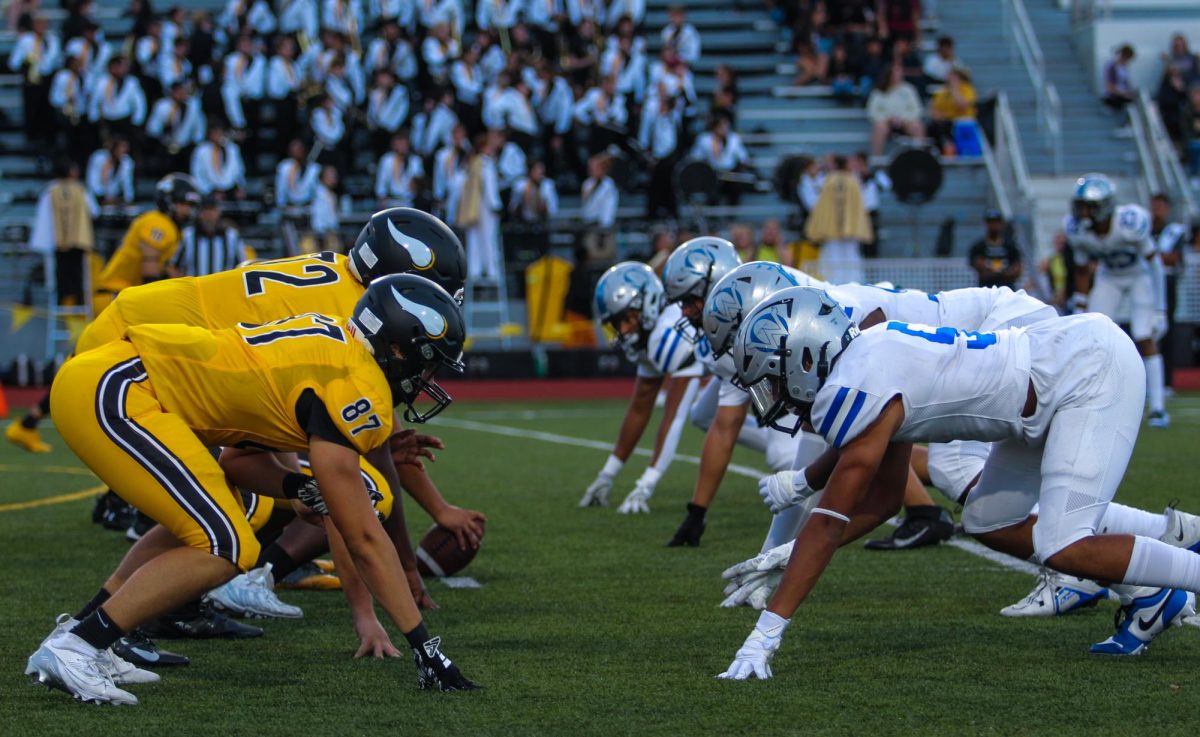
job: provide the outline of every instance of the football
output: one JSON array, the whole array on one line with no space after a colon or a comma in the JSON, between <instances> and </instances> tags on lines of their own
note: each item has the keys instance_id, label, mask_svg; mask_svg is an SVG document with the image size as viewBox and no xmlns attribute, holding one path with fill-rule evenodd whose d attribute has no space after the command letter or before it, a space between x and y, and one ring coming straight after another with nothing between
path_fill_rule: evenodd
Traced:
<instances>
[{"instance_id":1,"label":"football","mask_svg":"<svg viewBox=\"0 0 1200 737\"><path fill-rule=\"evenodd\" d=\"M454 532L434 524L420 541L416 553L419 572L424 576L432 575L441 577L454 575L469 565L478 552L479 548L461 550ZM484 541L481 536L480 545Z\"/></svg>"}]
</instances>

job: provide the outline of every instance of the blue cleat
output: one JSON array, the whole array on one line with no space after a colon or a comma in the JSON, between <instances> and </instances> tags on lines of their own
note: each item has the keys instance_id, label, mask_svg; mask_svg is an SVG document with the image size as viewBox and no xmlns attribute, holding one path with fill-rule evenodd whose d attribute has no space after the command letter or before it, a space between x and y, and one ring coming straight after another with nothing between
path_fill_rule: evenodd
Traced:
<instances>
[{"instance_id":1,"label":"blue cleat","mask_svg":"<svg viewBox=\"0 0 1200 737\"><path fill-rule=\"evenodd\" d=\"M1100 601L1117 598L1109 589L1091 581L1070 576L1043 568L1032 591L1020 601L1002 609L1000 613L1008 617L1048 617L1062 615L1077 609L1094 606Z\"/></svg>"},{"instance_id":2,"label":"blue cleat","mask_svg":"<svg viewBox=\"0 0 1200 737\"><path fill-rule=\"evenodd\" d=\"M1129 656L1138 655L1145 651L1152 639L1170 627L1181 623L1184 618L1195 615L1196 594L1180 590L1163 588L1147 596L1136 598L1120 610L1116 619L1117 631L1106 640L1091 647L1090 652L1096 654Z\"/></svg>"}]
</instances>

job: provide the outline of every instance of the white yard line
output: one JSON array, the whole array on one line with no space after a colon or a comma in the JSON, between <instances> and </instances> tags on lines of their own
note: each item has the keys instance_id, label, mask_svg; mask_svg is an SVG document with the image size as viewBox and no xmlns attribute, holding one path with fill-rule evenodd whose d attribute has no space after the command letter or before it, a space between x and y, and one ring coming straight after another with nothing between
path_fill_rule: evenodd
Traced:
<instances>
[{"instance_id":1,"label":"white yard line","mask_svg":"<svg viewBox=\"0 0 1200 737\"><path fill-rule=\"evenodd\" d=\"M510 437L539 440L545 442L611 452L612 443L552 433L468 420L439 417L430 423ZM985 559L1009 570L1036 575L1039 571L1038 566L992 550L971 539L953 538L947 544L968 553ZM765 475L767 471L731 463L727 470L741 476L757 479ZM676 454L675 459L697 465L701 460L695 456ZM634 451L636 455L651 456L651 451L639 448Z\"/></svg>"}]
</instances>

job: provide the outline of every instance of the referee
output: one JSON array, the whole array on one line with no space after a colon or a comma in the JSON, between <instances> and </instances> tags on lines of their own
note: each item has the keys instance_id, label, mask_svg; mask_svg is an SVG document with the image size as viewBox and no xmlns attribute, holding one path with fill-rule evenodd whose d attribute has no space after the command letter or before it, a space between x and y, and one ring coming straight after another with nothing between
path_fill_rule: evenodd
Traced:
<instances>
[{"instance_id":1,"label":"referee","mask_svg":"<svg viewBox=\"0 0 1200 737\"><path fill-rule=\"evenodd\" d=\"M210 195L202 199L195 223L182 230L181 242L172 264L181 276L203 276L230 269L252 257L249 250L242 241L237 229L222 221L219 202Z\"/></svg>"}]
</instances>

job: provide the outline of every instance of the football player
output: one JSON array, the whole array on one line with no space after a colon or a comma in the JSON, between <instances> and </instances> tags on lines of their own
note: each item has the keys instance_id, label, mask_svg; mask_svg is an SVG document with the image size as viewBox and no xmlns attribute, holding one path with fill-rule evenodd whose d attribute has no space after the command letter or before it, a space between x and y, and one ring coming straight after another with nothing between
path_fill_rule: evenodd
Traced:
<instances>
[{"instance_id":1,"label":"football player","mask_svg":"<svg viewBox=\"0 0 1200 737\"><path fill-rule=\"evenodd\" d=\"M1128 301L1130 308L1129 331L1145 364L1149 408L1148 425L1155 428L1167 428L1170 420L1164 405L1164 367L1157 343L1167 330L1165 280L1161 255L1151 234L1151 218L1143 207L1133 204L1116 206L1116 188L1108 177L1095 173L1085 175L1076 181L1071 213L1064 220L1064 235L1073 252L1077 266L1071 305L1076 312L1089 311L1099 312L1116 320L1123 301ZM1089 294L1088 285L1094 274L1094 283Z\"/></svg>"},{"instance_id":2,"label":"football player","mask_svg":"<svg viewBox=\"0 0 1200 737\"><path fill-rule=\"evenodd\" d=\"M664 289L656 274L645 264L625 261L610 268L597 282L595 296L596 318L615 332L614 342L637 367L637 377L633 393L612 452L593 482L589 485L579 503L580 507L607 506L614 479L633 452L650 419L658 392L666 385L666 403L650 463L636 486L645 490L634 497L644 506L658 480L673 460L688 405L697 390L696 381L702 370L677 324L681 316L678 306L664 306ZM639 511L632 502L621 505L624 512Z\"/></svg>"},{"instance_id":3,"label":"football player","mask_svg":"<svg viewBox=\"0 0 1200 737\"><path fill-rule=\"evenodd\" d=\"M331 528L344 542L371 593L408 640L416 661L419 687L453 690L476 688L440 650L440 638L430 636L403 580L400 562L369 502L359 470L359 456L385 446L392 430L392 406L403 402L411 410L422 393L445 405L434 375L440 369L460 370L465 331L458 302L433 282L417 276L395 275L374 280L348 318L309 313L261 324L212 331L183 325L137 325L126 330L126 338L81 354L65 364L52 390L52 406L65 412L77 407L95 407L60 428L67 445L106 483L173 533L154 557L135 568L122 564L75 618L64 617L29 659L25 673L82 701L136 705L138 699L117 685L157 679L113 657L110 648L124 633L252 567L260 548L241 510L238 496L207 447L246 444L308 453L320 494L300 499L307 507L326 509Z\"/></svg>"},{"instance_id":4,"label":"football player","mask_svg":"<svg viewBox=\"0 0 1200 737\"><path fill-rule=\"evenodd\" d=\"M990 547L1023 558L1034 556L1050 567L1073 575L1112 581L1127 603L1117 633L1091 649L1098 654L1140 654L1153 637L1195 612L1195 591L1200 590L1200 556L1151 538L1130 534L1097 534L1097 526L1125 471L1142 418L1144 368L1130 342L1106 316L1093 315L1041 321L1025 328L975 332L890 321L861 332L826 292L798 286L777 293L748 315L735 339L735 363L763 418L774 421L793 411L819 431L837 452L823 457L808 478L824 491L798 536L780 586L722 679L771 678L770 663L791 617L815 585L837 547L883 523L898 507L913 442L971 439L996 443L963 512L964 529ZM1041 504L1036 524L1028 516L1035 504Z\"/></svg>"},{"instance_id":5,"label":"football player","mask_svg":"<svg viewBox=\"0 0 1200 737\"><path fill-rule=\"evenodd\" d=\"M181 229L191 220L200 200L200 194L192 177L182 174L168 174L156 184L156 209L141 214L132 221L121 243L98 277L93 302L96 314L102 314L115 295L125 288L159 280L169 275L169 264L179 243ZM48 390L39 403L30 409L25 417L9 424L5 432L6 439L24 449L36 453L48 453L52 449L40 436L37 429L38 423L49 414L49 394Z\"/></svg>"}]
</instances>

